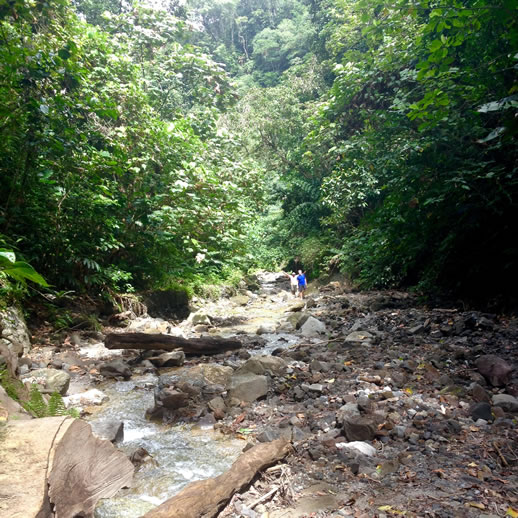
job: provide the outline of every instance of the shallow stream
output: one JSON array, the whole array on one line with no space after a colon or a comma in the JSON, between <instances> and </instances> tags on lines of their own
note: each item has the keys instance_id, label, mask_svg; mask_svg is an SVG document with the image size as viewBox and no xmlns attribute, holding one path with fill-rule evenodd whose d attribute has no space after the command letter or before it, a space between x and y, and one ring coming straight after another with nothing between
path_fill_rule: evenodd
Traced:
<instances>
[{"instance_id":1,"label":"shallow stream","mask_svg":"<svg viewBox=\"0 0 518 518\"><path fill-rule=\"evenodd\" d=\"M89 418L89 422L118 420L124 422L124 441L117 446L128 455L140 447L145 448L154 459L147 462L135 473L132 488L121 490L114 498L101 500L96 508L95 518L138 518L178 492L190 482L216 476L227 470L239 454L245 444L242 440L231 439L211 430L205 430L188 425L169 426L148 421L145 417L145 410L153 405L153 391L150 385L156 383L156 377L151 374L124 382L107 383L98 387L111 398L102 410Z\"/></svg>"}]
</instances>

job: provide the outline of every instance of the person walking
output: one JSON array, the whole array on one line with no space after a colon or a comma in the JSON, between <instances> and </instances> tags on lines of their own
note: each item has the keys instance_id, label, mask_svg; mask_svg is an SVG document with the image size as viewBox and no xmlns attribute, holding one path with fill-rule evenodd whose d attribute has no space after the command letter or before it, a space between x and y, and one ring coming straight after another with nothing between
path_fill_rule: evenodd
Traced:
<instances>
[{"instance_id":1,"label":"person walking","mask_svg":"<svg viewBox=\"0 0 518 518\"><path fill-rule=\"evenodd\" d=\"M307 280L305 274L306 273L301 271L303 270L299 270L298 273L297 277L296 277L298 285L298 293L301 299L304 299L304 293L306 289L307 285Z\"/></svg>"}]
</instances>

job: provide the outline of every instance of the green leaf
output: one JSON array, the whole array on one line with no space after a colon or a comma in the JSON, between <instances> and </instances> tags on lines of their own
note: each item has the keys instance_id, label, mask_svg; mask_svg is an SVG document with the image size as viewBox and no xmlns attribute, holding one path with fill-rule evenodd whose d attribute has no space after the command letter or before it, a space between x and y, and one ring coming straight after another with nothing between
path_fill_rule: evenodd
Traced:
<instances>
[{"instance_id":1,"label":"green leaf","mask_svg":"<svg viewBox=\"0 0 518 518\"><path fill-rule=\"evenodd\" d=\"M24 283L27 279L47 288L48 284L42 276L29 264L25 262L21 261L17 261L9 267L3 269L2 271L11 277Z\"/></svg>"},{"instance_id":2,"label":"green leaf","mask_svg":"<svg viewBox=\"0 0 518 518\"><path fill-rule=\"evenodd\" d=\"M5 261L9 264L14 263L16 259L16 257L15 253L11 250L10 250L2 248L0 250L0 261ZM0 262L1 265L3 263L1 262Z\"/></svg>"}]
</instances>

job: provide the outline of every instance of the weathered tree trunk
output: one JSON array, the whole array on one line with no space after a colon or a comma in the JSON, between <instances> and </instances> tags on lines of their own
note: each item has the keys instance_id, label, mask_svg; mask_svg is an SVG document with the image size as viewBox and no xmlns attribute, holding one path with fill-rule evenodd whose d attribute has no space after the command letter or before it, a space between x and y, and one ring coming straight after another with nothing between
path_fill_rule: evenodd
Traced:
<instances>
[{"instance_id":1,"label":"weathered tree trunk","mask_svg":"<svg viewBox=\"0 0 518 518\"><path fill-rule=\"evenodd\" d=\"M212 479L191 483L177 495L166 501L155 509L145 514L142 518L211 518L216 516L222 508L236 492L240 491L249 485L258 472L284 458L291 449L289 442L284 439L279 439L272 442L259 444L239 456L230 469L223 474Z\"/></svg>"},{"instance_id":2,"label":"weathered tree trunk","mask_svg":"<svg viewBox=\"0 0 518 518\"><path fill-rule=\"evenodd\" d=\"M72 518L78 516L91 518L98 499L111 497L121 488L130 484L133 476L134 467L124 454L116 449L110 442L93 437L89 423L68 417L51 417L22 421L9 421L0 438L0 517L19 518Z\"/></svg>"},{"instance_id":3,"label":"weathered tree trunk","mask_svg":"<svg viewBox=\"0 0 518 518\"><path fill-rule=\"evenodd\" d=\"M195 355L210 355L241 348L242 345L240 341L233 339L227 339L219 337L205 337L185 339L185 338L162 334L158 334L140 333L136 332L134 333L114 333L108 334L105 340L105 346L109 349L134 349L153 350L157 349L169 351L177 349L183 350L186 354Z\"/></svg>"}]
</instances>

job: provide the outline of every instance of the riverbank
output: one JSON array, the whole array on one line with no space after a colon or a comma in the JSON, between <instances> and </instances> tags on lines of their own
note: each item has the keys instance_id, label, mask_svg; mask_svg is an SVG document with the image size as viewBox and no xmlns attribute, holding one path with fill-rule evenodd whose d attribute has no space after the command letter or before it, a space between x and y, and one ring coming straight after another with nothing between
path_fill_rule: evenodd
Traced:
<instances>
[{"instance_id":1,"label":"riverbank","mask_svg":"<svg viewBox=\"0 0 518 518\"><path fill-rule=\"evenodd\" d=\"M115 395L106 401L91 389L104 393L125 385L132 398L142 392L144 401L133 408L122 401L122 406L138 417L137 424L124 425L126 436L119 445L131 457L135 435L146 428L145 414L152 415L165 438L176 423L215 430L222 441L234 444L230 461L238 455L240 447L284 437L292 441L293 451L284 462L265 471L246 492L235 495L220 515L227 517L290 517L457 516L503 516L518 505L516 440L518 403L515 369L518 323L515 319L452 308L422 307L414 296L399 292L350 293L339 281L314 289L305 301L291 297L282 275L266 274L259 277L260 289L203 306L181 323L145 317L134 318L124 331L159 332L186 337L220 336L238 338L243 348L211 356L166 357L159 352L107 351L97 336L70 336L60 344L34 346L24 375L30 375L34 367L59 369L70 374L69 403L79 406L87 421L123 421L127 418L109 410ZM162 462L163 442L140 465L136 479L163 480L156 464L168 469L174 461ZM174 487L174 493L191 480L216 475L205 467L199 470L188 467L193 475ZM111 511L107 500L102 517L138 516L122 510ZM158 491L150 501L148 490L146 510L172 494ZM132 498L139 500L139 486L131 488ZM182 442L169 438L170 449ZM102 331L118 331L110 326Z\"/></svg>"}]
</instances>

